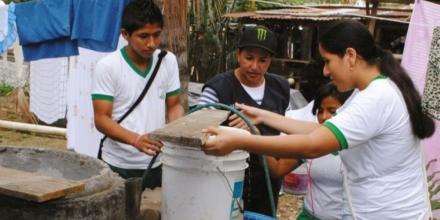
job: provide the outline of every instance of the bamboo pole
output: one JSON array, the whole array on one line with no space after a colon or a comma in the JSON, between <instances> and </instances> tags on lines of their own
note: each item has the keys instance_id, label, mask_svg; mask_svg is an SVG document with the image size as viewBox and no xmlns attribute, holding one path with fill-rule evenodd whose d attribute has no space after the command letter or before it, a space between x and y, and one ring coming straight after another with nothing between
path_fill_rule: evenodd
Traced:
<instances>
[{"instance_id":1,"label":"bamboo pole","mask_svg":"<svg viewBox=\"0 0 440 220\"><path fill-rule=\"evenodd\" d=\"M66 130L65 128L61 128L48 126L39 125L24 123L1 120L0 121L0 128L3 128L13 130L25 131L38 133L47 134L51 134L55 135L66 136Z\"/></svg>"}]
</instances>

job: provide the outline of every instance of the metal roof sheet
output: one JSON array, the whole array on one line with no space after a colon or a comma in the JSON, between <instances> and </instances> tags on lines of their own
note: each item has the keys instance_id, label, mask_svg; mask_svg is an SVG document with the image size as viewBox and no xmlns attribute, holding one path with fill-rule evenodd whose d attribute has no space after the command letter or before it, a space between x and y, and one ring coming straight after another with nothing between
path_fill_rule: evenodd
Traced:
<instances>
[{"instance_id":1,"label":"metal roof sheet","mask_svg":"<svg viewBox=\"0 0 440 220\"><path fill-rule=\"evenodd\" d=\"M268 10L252 12L238 12L225 14L224 17L239 19L245 18L259 20L271 19L272 20L303 20L320 21L337 20L348 17L361 17L367 15L365 7L333 5L320 5L318 6L299 6L292 8ZM411 16L412 9L408 7L404 8L380 8L377 12L377 17L389 18L402 20L406 20Z\"/></svg>"}]
</instances>

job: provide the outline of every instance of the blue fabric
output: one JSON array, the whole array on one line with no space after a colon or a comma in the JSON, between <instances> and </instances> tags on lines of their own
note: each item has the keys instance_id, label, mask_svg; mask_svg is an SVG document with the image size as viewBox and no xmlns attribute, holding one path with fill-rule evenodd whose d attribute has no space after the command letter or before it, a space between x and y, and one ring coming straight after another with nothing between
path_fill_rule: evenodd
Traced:
<instances>
[{"instance_id":1,"label":"blue fabric","mask_svg":"<svg viewBox=\"0 0 440 220\"><path fill-rule=\"evenodd\" d=\"M46 58L65 57L79 54L77 42L70 40L72 16L72 0L36 0L18 4L16 6L17 25L19 40L23 48L24 61L28 61Z\"/></svg>"},{"instance_id":2,"label":"blue fabric","mask_svg":"<svg viewBox=\"0 0 440 220\"><path fill-rule=\"evenodd\" d=\"M120 33L121 19L124 7L130 0L35 0L29 2L17 4L16 9L18 33L20 43L23 47L23 53L25 61L29 61L46 58L64 57L78 55L78 46L101 52L110 52L116 49Z\"/></svg>"},{"instance_id":3,"label":"blue fabric","mask_svg":"<svg viewBox=\"0 0 440 220\"><path fill-rule=\"evenodd\" d=\"M53 40L61 37L70 36L71 24L71 17L72 15L71 10L72 0L41 0L35 1L36 0L18 4L16 6L17 24L20 43L22 45L41 42L48 40Z\"/></svg>"},{"instance_id":4,"label":"blue fabric","mask_svg":"<svg viewBox=\"0 0 440 220\"><path fill-rule=\"evenodd\" d=\"M8 27L8 32L4 40L2 41L0 41L0 54L2 54L6 52L13 44L16 40L17 34L16 24L15 5L14 3L10 3L8 7L8 19L7 23Z\"/></svg>"},{"instance_id":5,"label":"blue fabric","mask_svg":"<svg viewBox=\"0 0 440 220\"><path fill-rule=\"evenodd\" d=\"M47 58L52 58L63 57L74 56L79 55L78 45L77 41L73 41L68 37L59 38L54 40L45 41L41 43L36 43L32 44L22 45L24 61L30 61Z\"/></svg>"},{"instance_id":6,"label":"blue fabric","mask_svg":"<svg viewBox=\"0 0 440 220\"><path fill-rule=\"evenodd\" d=\"M78 39L78 46L101 52L110 52L116 50L120 32L122 14L125 6L130 0L74 0L73 5L74 16L71 39Z\"/></svg>"}]
</instances>

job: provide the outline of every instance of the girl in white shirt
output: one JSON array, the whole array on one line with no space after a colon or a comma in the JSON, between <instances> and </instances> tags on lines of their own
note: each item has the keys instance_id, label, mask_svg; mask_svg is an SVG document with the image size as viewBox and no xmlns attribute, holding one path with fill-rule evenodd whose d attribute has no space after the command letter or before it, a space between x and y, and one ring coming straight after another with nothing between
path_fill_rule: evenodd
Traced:
<instances>
[{"instance_id":1,"label":"girl in white shirt","mask_svg":"<svg viewBox=\"0 0 440 220\"><path fill-rule=\"evenodd\" d=\"M324 220L337 220L342 218L342 201L343 189L341 169L341 161L339 155L328 154L318 158L314 159L305 160L307 167L307 172L310 178L308 191L304 199L304 208L296 220L320 219ZM352 91L344 92L338 92L336 86L331 82L324 85L318 90L314 100L302 109L293 110L286 112L286 117L299 120L309 121L321 124L332 117L336 111L350 96ZM292 159L281 159L277 160L272 157L267 157L267 159L271 175L278 175L275 177L281 177L289 173L299 165L298 160Z\"/></svg>"}]
</instances>

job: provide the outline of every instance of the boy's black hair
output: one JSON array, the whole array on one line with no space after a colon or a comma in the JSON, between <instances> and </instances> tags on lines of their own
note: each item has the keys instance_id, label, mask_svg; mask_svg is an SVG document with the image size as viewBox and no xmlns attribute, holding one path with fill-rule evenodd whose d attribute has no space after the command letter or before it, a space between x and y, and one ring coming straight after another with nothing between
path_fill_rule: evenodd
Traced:
<instances>
[{"instance_id":1,"label":"boy's black hair","mask_svg":"<svg viewBox=\"0 0 440 220\"><path fill-rule=\"evenodd\" d=\"M159 7L155 4L154 4L153 0L133 0L128 3L124 9L122 19L122 23L121 27L127 31L130 36L133 32L147 24L158 24L163 29L163 16L161 11Z\"/></svg>"},{"instance_id":2,"label":"boy's black hair","mask_svg":"<svg viewBox=\"0 0 440 220\"><path fill-rule=\"evenodd\" d=\"M323 99L327 98L325 97L330 97L334 98L339 101L341 105L345 103L345 102L351 95L353 91L353 90L348 91L344 92L340 92L338 91L336 85L332 82L330 82L326 84L319 88L314 100L312 111L313 114L316 115Z\"/></svg>"}]
</instances>

